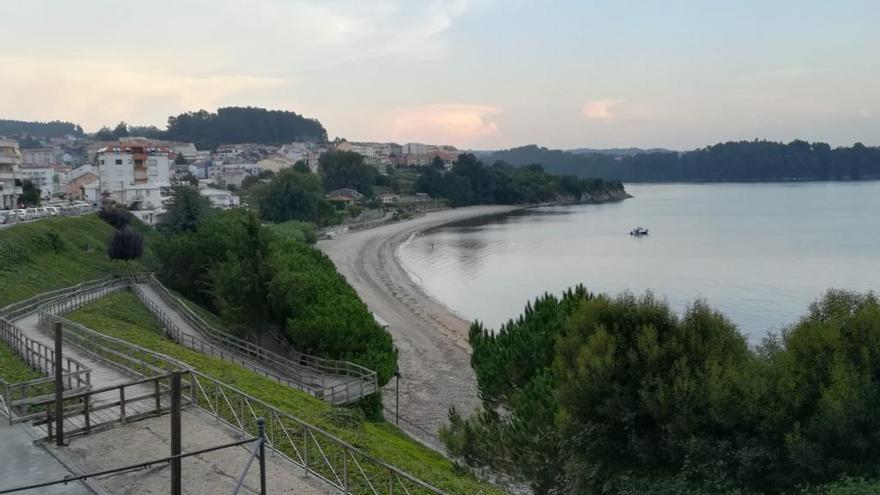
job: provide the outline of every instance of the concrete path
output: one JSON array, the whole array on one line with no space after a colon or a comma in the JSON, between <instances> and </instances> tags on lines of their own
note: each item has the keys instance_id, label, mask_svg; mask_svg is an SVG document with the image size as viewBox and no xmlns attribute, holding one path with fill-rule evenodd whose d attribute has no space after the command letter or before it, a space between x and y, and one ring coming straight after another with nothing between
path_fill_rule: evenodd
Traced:
<instances>
[{"instance_id":1,"label":"concrete path","mask_svg":"<svg viewBox=\"0 0 880 495\"><path fill-rule=\"evenodd\" d=\"M67 463L84 472L96 472L170 456L170 418L166 415L85 436L73 438L69 447L48 447ZM183 493L196 494L230 494L249 456L249 451L242 447L235 447L183 459L182 464L182 481ZM198 409L184 410L181 420L183 453L241 440L239 433L218 422L208 414ZM168 464L159 464L146 469L104 477L94 483L106 492L115 494L164 495L170 492L170 469ZM267 492L273 494L320 495L328 494L327 486L313 477L303 478L303 471L267 449ZM256 459L247 474L241 494L259 493L259 469Z\"/></svg>"},{"instance_id":2,"label":"concrete path","mask_svg":"<svg viewBox=\"0 0 880 495\"><path fill-rule=\"evenodd\" d=\"M73 474L51 454L41 446L34 445L34 439L27 430L28 426L20 425L8 425L4 418L0 423L0 490L12 488L57 480ZM60 485L19 492L24 495L34 495L38 494L53 495L84 495L93 493L83 482L76 482L68 485Z\"/></svg>"},{"instance_id":3,"label":"concrete path","mask_svg":"<svg viewBox=\"0 0 880 495\"><path fill-rule=\"evenodd\" d=\"M65 342L62 350L63 354L76 360L91 370L90 377L92 389L96 389L123 384L139 378L135 375L123 372L116 368L96 359L81 349ZM28 337L43 344L50 349L54 349L54 339L39 326L39 314L34 313L18 319L13 322ZM92 404L96 406L119 400L119 391L109 391L91 396ZM138 385L125 388L126 397L137 395L148 394L153 390L146 385ZM118 408L109 408L97 413L92 422L99 422L104 418L118 417L119 413ZM132 415L148 411L146 404L133 403L126 406L126 415ZM78 428L83 426L83 420L79 415L68 420L67 428Z\"/></svg>"}]
</instances>

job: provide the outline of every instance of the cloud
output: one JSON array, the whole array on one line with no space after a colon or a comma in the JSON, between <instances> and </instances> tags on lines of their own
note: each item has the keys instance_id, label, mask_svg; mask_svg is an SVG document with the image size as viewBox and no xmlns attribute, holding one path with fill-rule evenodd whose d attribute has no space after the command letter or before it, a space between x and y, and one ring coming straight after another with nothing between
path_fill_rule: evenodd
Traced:
<instances>
[{"instance_id":1,"label":"cloud","mask_svg":"<svg viewBox=\"0 0 880 495\"><path fill-rule=\"evenodd\" d=\"M613 110L618 106L624 102L624 100L618 99L599 99L585 103L582 110L585 117L590 120L611 120L617 117Z\"/></svg>"},{"instance_id":2,"label":"cloud","mask_svg":"<svg viewBox=\"0 0 880 495\"><path fill-rule=\"evenodd\" d=\"M463 145L465 146L490 141L500 136L501 132L498 125L491 117L502 113L502 109L491 105L452 103L437 103L423 106L400 108L389 113L385 118L384 126L392 139L403 142L411 141Z\"/></svg>"},{"instance_id":3,"label":"cloud","mask_svg":"<svg viewBox=\"0 0 880 495\"><path fill-rule=\"evenodd\" d=\"M214 109L228 98L244 93L274 88L285 84L285 79L265 78L243 75L196 75L172 74L148 67L109 63L19 59L0 59L0 64L17 69L8 72L0 82L0 106L5 114L27 119L70 119L90 129L111 124L123 118L132 120L135 124L164 122L167 116L180 110Z\"/></svg>"}]
</instances>

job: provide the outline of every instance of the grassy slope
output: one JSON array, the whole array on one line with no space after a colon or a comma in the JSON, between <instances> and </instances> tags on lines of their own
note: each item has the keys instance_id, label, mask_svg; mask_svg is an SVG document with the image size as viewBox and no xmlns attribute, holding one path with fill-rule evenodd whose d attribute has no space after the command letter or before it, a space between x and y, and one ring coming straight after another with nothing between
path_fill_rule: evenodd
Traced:
<instances>
[{"instance_id":1,"label":"grassy slope","mask_svg":"<svg viewBox=\"0 0 880 495\"><path fill-rule=\"evenodd\" d=\"M126 267L122 262L113 262L106 256L106 245L115 230L95 215L91 214L80 217L54 218L13 226L0 231L0 281L0 307L48 290L65 287L81 282L124 271ZM148 245L153 231L134 219L134 227L145 234L145 254L142 262L131 262L130 270L140 270L154 261Z\"/></svg>"},{"instance_id":2,"label":"grassy slope","mask_svg":"<svg viewBox=\"0 0 880 495\"><path fill-rule=\"evenodd\" d=\"M5 344L0 341L0 378L11 384L30 380L43 377L43 375L29 368L25 362Z\"/></svg>"},{"instance_id":3,"label":"grassy slope","mask_svg":"<svg viewBox=\"0 0 880 495\"><path fill-rule=\"evenodd\" d=\"M306 394L291 389L220 359L203 355L180 346L164 337L157 322L132 294L126 292L109 296L74 313L70 317L96 330L176 358L207 374L219 379L287 412L335 434L370 453L452 494L499 494L503 492L456 470L452 463L436 453L412 440L391 424L364 423L360 429L350 429L338 426L327 419L332 408L325 403Z\"/></svg>"}]
</instances>

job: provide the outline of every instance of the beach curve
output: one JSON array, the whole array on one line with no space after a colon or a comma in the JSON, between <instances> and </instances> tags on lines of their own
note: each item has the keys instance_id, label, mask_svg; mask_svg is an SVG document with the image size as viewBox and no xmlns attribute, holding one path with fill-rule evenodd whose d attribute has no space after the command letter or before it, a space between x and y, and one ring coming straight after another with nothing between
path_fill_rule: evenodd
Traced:
<instances>
[{"instance_id":1,"label":"beach curve","mask_svg":"<svg viewBox=\"0 0 880 495\"><path fill-rule=\"evenodd\" d=\"M410 220L388 224L371 229L340 235L333 239L319 241L317 247L330 257L340 274L344 276L371 310L386 323L399 352L400 384L400 427L419 440L436 449L443 449L436 434L448 421L448 413L451 407L467 416L479 405L476 378L470 364L470 348L467 341L470 322L457 315L442 303L427 295L411 277L398 258L398 249L401 244L420 232L442 225L473 218L508 213L523 206L474 206L435 212ZM393 378L385 388L383 396L388 420L394 421L396 382Z\"/></svg>"}]
</instances>

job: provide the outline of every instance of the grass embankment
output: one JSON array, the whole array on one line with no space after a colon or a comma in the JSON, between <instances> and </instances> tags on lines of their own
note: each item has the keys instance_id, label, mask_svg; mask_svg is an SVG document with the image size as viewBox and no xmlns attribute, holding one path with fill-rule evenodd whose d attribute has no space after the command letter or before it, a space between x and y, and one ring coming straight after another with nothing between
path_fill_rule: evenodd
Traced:
<instances>
[{"instance_id":1,"label":"grass embankment","mask_svg":"<svg viewBox=\"0 0 880 495\"><path fill-rule=\"evenodd\" d=\"M13 350L4 343L0 342L0 380L3 380L10 384L18 383L43 377L42 374L30 368L25 361L18 356Z\"/></svg>"},{"instance_id":2,"label":"grass embankment","mask_svg":"<svg viewBox=\"0 0 880 495\"><path fill-rule=\"evenodd\" d=\"M140 271L152 265L155 259L150 248L150 240L153 235L153 230L136 220L132 220L132 227L144 234L145 240L144 258L140 261L130 262L128 266L121 262L113 262L107 256L107 244L115 229L93 214L77 217L57 217L14 226L0 230L0 278L3 282L0 286L0 307L42 292L74 285L78 283L129 270Z\"/></svg>"},{"instance_id":3,"label":"grass embankment","mask_svg":"<svg viewBox=\"0 0 880 495\"><path fill-rule=\"evenodd\" d=\"M181 346L166 338L156 320L130 292L123 292L106 297L73 313L69 317L95 330L183 361L199 371L218 379L286 412L325 430L377 457L451 494L499 494L503 492L469 475L461 473L449 460L413 440L389 423L374 423L366 421L347 422L334 421L338 410L319 400L246 370L224 360L204 355Z\"/></svg>"}]
</instances>

